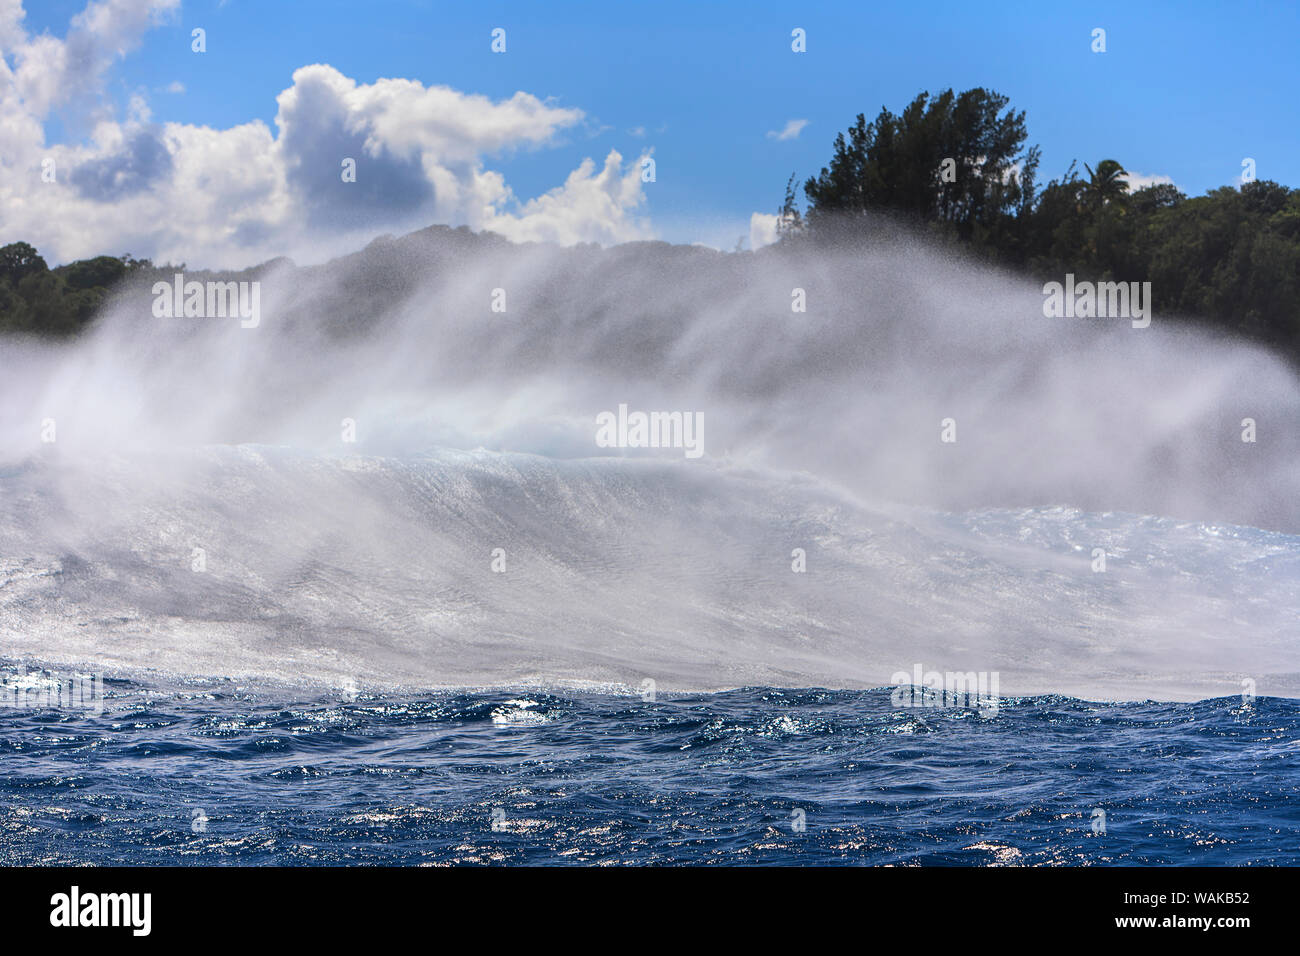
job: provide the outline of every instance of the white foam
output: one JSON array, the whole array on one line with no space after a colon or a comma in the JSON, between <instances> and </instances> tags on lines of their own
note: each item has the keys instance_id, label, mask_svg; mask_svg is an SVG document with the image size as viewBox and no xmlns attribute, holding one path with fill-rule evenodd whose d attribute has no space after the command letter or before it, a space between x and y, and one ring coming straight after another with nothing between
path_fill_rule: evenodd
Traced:
<instances>
[{"instance_id":1,"label":"white foam","mask_svg":"<svg viewBox=\"0 0 1300 956\"><path fill-rule=\"evenodd\" d=\"M1258 349L1180 331L1158 304L1153 326L1043 319L1039 286L947 261L921 248L881 241L869 253L769 252L735 258L697 252L507 249L449 269L432 253L388 263L425 278L413 295L385 298L371 259L267 279L260 327L158 320L145 308L119 307L91 335L61 347L0 340L0 654L183 674L420 688L501 685L714 689L746 685L884 686L899 669L999 671L1002 692L1176 698L1237 694L1249 678L1259 694L1300 694L1296 533L1300 533L1300 383L1281 361ZM708 423L704 458L639 459L595 446L595 414L618 406L702 413ZM361 288L370 326L332 338L314 320ZM492 287L509 287L512 312L494 316L485 305ZM809 312L790 312L791 288L808 291ZM1259 442L1241 443L1239 422L1257 419ZM957 419L957 444L939 441L943 418ZM808 573L791 572L792 549L806 549ZM342 442L341 420L356 422L357 443ZM1089 566L1096 547L1109 556L1105 574ZM57 442L41 443L45 420L57 422ZM504 549L506 573L492 572L494 548ZM199 547L207 570L190 570Z\"/></svg>"}]
</instances>

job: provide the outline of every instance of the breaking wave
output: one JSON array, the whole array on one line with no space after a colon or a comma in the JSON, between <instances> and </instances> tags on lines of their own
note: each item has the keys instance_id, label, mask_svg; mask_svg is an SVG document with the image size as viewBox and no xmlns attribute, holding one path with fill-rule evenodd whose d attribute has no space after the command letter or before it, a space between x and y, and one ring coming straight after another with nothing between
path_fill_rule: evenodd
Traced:
<instances>
[{"instance_id":1,"label":"breaking wave","mask_svg":"<svg viewBox=\"0 0 1300 956\"><path fill-rule=\"evenodd\" d=\"M1003 692L1117 699L1197 699L1237 694L1249 679L1261 695L1300 696L1300 434L1300 384L1286 364L1256 347L1210 339L1161 315L1144 331L1123 322L1044 319L1039 289L899 240L856 251L768 251L735 257L650 243L603 250L483 245L432 229L319 269L271 268L262 275L262 321L154 319L146 295L124 294L86 338L59 346L0 341L0 655L136 670L426 688L520 685L711 690L749 685L877 688L911 667L999 672ZM621 405L702 415L705 453L599 448L594 441L596 415ZM1243 418L1257 421L1258 442L1240 441ZM804 289L808 312L791 311L792 289ZM940 441L942 420L955 422L957 442ZM506 312L491 312L495 290L505 290Z\"/></svg>"}]
</instances>

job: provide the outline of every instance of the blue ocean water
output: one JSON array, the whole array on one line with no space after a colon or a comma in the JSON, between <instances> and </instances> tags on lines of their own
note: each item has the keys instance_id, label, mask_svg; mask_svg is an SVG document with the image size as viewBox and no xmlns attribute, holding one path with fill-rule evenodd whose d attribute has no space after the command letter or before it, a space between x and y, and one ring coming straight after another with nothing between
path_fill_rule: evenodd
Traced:
<instances>
[{"instance_id":1,"label":"blue ocean water","mask_svg":"<svg viewBox=\"0 0 1300 956\"><path fill-rule=\"evenodd\" d=\"M0 864L776 864L817 865L1300 864L1300 701L1277 698L1224 698L1193 703L1094 703L1054 696L1004 699L994 715L960 708L897 708L888 690L840 691L757 688L654 699L593 693L508 691L406 696L304 697L286 691L209 681L165 688L109 679L102 713L0 708Z\"/></svg>"}]
</instances>

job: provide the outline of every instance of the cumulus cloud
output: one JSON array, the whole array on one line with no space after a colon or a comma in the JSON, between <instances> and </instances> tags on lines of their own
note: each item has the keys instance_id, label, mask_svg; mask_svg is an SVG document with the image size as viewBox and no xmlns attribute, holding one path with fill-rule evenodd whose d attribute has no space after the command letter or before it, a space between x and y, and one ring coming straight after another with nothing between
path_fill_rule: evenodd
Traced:
<instances>
[{"instance_id":1,"label":"cumulus cloud","mask_svg":"<svg viewBox=\"0 0 1300 956\"><path fill-rule=\"evenodd\" d=\"M778 228L780 217L774 214L767 214L755 212L751 215L750 224L750 250L756 250L764 246L776 242L778 238Z\"/></svg>"},{"instance_id":2,"label":"cumulus cloud","mask_svg":"<svg viewBox=\"0 0 1300 956\"><path fill-rule=\"evenodd\" d=\"M616 151L611 151L598 173L592 159L587 159L569 175L564 185L524 204L518 214L504 212L493 215L484 222L485 227L516 241L549 241L564 244L591 241L609 244L634 239L648 239L654 236L648 225L633 218L635 211L644 200L639 163L632 163L624 170L622 156Z\"/></svg>"},{"instance_id":3,"label":"cumulus cloud","mask_svg":"<svg viewBox=\"0 0 1300 956\"><path fill-rule=\"evenodd\" d=\"M0 0L0 52L12 49L25 41L26 33L22 25L25 14L21 0Z\"/></svg>"},{"instance_id":4,"label":"cumulus cloud","mask_svg":"<svg viewBox=\"0 0 1300 956\"><path fill-rule=\"evenodd\" d=\"M6 39L5 52L13 52L16 67L12 74L15 88L29 111L43 117L53 108L86 96L97 96L101 91L105 75L113 63L136 48L145 32L179 7L179 0L94 0L73 18L63 41L46 34L29 39L21 26L22 4L9 0L0 17L0 36Z\"/></svg>"},{"instance_id":5,"label":"cumulus cloud","mask_svg":"<svg viewBox=\"0 0 1300 956\"><path fill-rule=\"evenodd\" d=\"M55 108L71 104L92 117L103 113L102 86L110 65L137 47L145 31L177 7L179 0L94 0L72 19L64 40L46 34L30 37L24 25L25 13L20 0L0 0L0 172L12 175L15 167L24 167L36 160L43 141L43 122Z\"/></svg>"},{"instance_id":6,"label":"cumulus cloud","mask_svg":"<svg viewBox=\"0 0 1300 956\"><path fill-rule=\"evenodd\" d=\"M774 139L778 141L786 141L796 139L809 122L807 119L792 119L788 121L783 129L779 131L768 131L766 135L768 139Z\"/></svg>"},{"instance_id":7,"label":"cumulus cloud","mask_svg":"<svg viewBox=\"0 0 1300 956\"><path fill-rule=\"evenodd\" d=\"M1132 170L1119 177L1128 184L1131 193L1150 186L1164 184L1174 185L1172 178L1166 175L1146 175Z\"/></svg>"},{"instance_id":8,"label":"cumulus cloud","mask_svg":"<svg viewBox=\"0 0 1300 956\"><path fill-rule=\"evenodd\" d=\"M73 19L64 38L26 35L20 2L0 0L0 226L6 237L31 240L53 261L121 251L198 265L241 266L285 253L308 262L351 249L381 232L396 232L441 222L497 231L513 239L608 243L651 237L637 165L611 150L601 165L589 157L559 186L533 199L519 199L489 162L520 150L548 147L586 118L581 110L559 106L522 91L500 100L400 78L360 84L326 63L302 66L278 97L274 131L260 120L222 129L186 123L152 124L147 103L137 94L123 119L114 118L103 91L110 65L138 45L144 32L176 6L175 0L95 0ZM81 109L90 132L83 142L46 144L43 121L55 110ZM58 172L52 183L41 175L51 165ZM355 181L344 181L345 163L355 170Z\"/></svg>"},{"instance_id":9,"label":"cumulus cloud","mask_svg":"<svg viewBox=\"0 0 1300 956\"><path fill-rule=\"evenodd\" d=\"M68 179L82 197L103 202L113 201L142 191L170 174L172 167L172 154L154 129L136 129L118 152L89 159L73 169Z\"/></svg>"}]
</instances>

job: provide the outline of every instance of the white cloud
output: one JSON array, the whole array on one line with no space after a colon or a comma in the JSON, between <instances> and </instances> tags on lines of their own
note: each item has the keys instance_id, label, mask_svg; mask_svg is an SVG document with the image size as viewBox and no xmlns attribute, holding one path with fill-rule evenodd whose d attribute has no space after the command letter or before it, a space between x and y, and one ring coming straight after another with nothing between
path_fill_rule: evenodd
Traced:
<instances>
[{"instance_id":1,"label":"white cloud","mask_svg":"<svg viewBox=\"0 0 1300 956\"><path fill-rule=\"evenodd\" d=\"M0 41L7 41L0 59L0 207L6 236L31 241L52 261L122 251L197 265L241 266L284 253L307 262L352 249L380 232L397 232L443 222L497 231L513 239L610 243L652 236L648 223L637 217L646 200L637 168L612 150L601 166L586 158L561 186L522 202L487 161L521 149L545 147L585 120L582 110L554 105L522 91L502 100L398 78L360 84L325 63L300 67L279 97L274 132L259 120L221 130L187 123L154 124L145 98L134 95L122 121L105 110L106 69L160 16L175 7L175 0L106 0L91 3L74 19L64 40L47 35L29 39L21 27L22 9L14 0L0 0ZM91 131L84 143L45 144L43 122L51 109L82 107ZM356 182L342 181L344 159L356 160ZM55 161L56 183L42 182L42 162Z\"/></svg>"},{"instance_id":2,"label":"white cloud","mask_svg":"<svg viewBox=\"0 0 1300 956\"><path fill-rule=\"evenodd\" d=\"M787 122L784 128L780 131L768 131L766 135L768 139L774 139L778 141L786 141L796 139L809 122L807 119L792 119Z\"/></svg>"},{"instance_id":3,"label":"white cloud","mask_svg":"<svg viewBox=\"0 0 1300 956\"><path fill-rule=\"evenodd\" d=\"M0 27L0 34L10 39L4 50L13 55L16 66L13 76L14 87L29 112L43 118L53 108L100 92L105 74L115 61L136 48L145 32L179 7L179 0L94 0L74 17L63 41L46 34L30 39L18 24L22 13L21 6L10 1L0 20L10 26Z\"/></svg>"},{"instance_id":4,"label":"white cloud","mask_svg":"<svg viewBox=\"0 0 1300 956\"><path fill-rule=\"evenodd\" d=\"M600 172L596 172L594 161L587 159L569 175L564 185L524 204L518 213L496 212L482 223L484 227L516 241L549 241L564 244L591 241L609 244L636 239L652 239L654 234L646 223L635 220L632 213L644 202L639 162L629 163L625 172L621 155L616 151L610 151Z\"/></svg>"},{"instance_id":5,"label":"white cloud","mask_svg":"<svg viewBox=\"0 0 1300 956\"><path fill-rule=\"evenodd\" d=\"M1166 175L1146 175L1132 170L1120 177L1128 184L1131 193L1153 185L1166 184L1174 185L1172 178Z\"/></svg>"},{"instance_id":6,"label":"white cloud","mask_svg":"<svg viewBox=\"0 0 1300 956\"><path fill-rule=\"evenodd\" d=\"M778 215L755 212L751 215L750 224L750 249L756 250L762 247L776 242L778 238L778 226L780 219Z\"/></svg>"},{"instance_id":7,"label":"white cloud","mask_svg":"<svg viewBox=\"0 0 1300 956\"><path fill-rule=\"evenodd\" d=\"M0 52L8 51L26 41L26 34L22 24L25 14L22 5L22 0L0 0Z\"/></svg>"}]
</instances>

